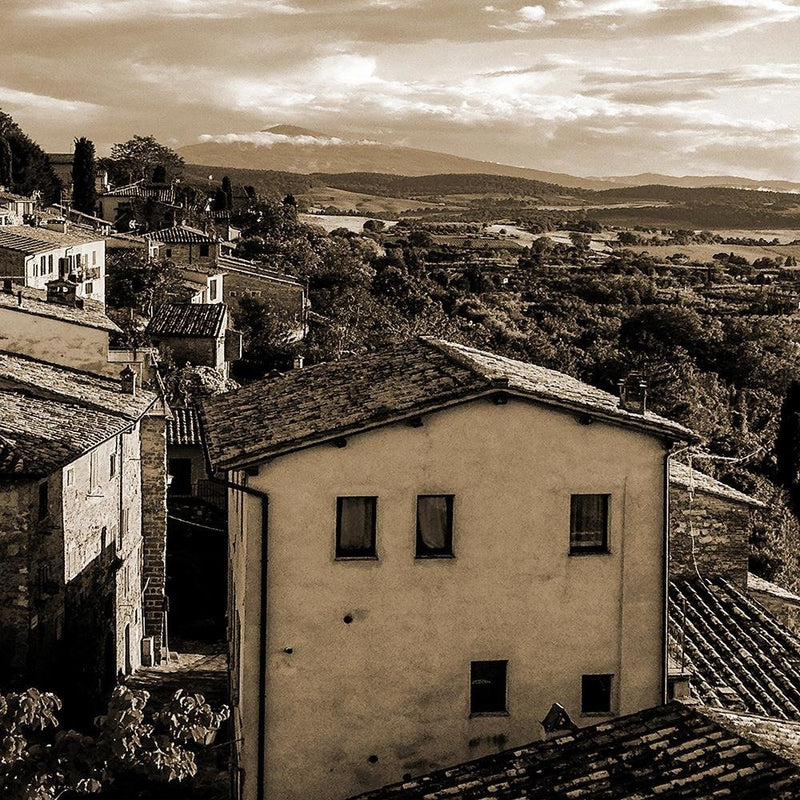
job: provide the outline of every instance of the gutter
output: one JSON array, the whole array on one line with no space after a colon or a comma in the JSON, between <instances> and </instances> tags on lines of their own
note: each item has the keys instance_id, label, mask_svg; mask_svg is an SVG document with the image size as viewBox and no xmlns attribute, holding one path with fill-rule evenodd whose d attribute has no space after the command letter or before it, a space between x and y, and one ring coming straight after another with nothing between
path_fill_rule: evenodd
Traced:
<instances>
[{"instance_id":1,"label":"gutter","mask_svg":"<svg viewBox=\"0 0 800 800\"><path fill-rule=\"evenodd\" d=\"M259 602L259 648L258 693L259 703L257 745L257 788L255 797L261 800L264 796L266 765L265 747L266 731L266 684L267 662L267 600L268 578L267 574L268 562L268 519L269 499L266 493L226 479L215 477L209 465L209 473L211 481L232 490L241 492L260 499L261 505L261 527L260 560L261 578Z\"/></svg>"}]
</instances>

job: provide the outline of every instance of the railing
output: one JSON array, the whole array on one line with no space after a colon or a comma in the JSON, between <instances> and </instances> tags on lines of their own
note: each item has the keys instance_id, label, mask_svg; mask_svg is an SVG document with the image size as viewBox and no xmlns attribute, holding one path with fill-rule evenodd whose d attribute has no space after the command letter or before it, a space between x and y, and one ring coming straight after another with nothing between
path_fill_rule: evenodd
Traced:
<instances>
[{"instance_id":1,"label":"railing","mask_svg":"<svg viewBox=\"0 0 800 800\"><path fill-rule=\"evenodd\" d=\"M197 481L197 497L205 502L218 508L224 512L227 508L227 491L226 487L212 481L202 479Z\"/></svg>"}]
</instances>

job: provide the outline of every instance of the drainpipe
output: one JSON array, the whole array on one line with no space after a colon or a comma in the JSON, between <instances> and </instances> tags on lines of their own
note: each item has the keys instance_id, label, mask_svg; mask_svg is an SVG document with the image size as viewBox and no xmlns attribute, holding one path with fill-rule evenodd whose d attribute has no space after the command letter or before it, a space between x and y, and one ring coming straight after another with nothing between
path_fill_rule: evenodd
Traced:
<instances>
[{"instance_id":1,"label":"drainpipe","mask_svg":"<svg viewBox=\"0 0 800 800\"><path fill-rule=\"evenodd\" d=\"M260 800L264 797L266 762L265 754L267 646L267 596L268 580L267 576L268 558L268 517L269 499L267 494L242 484L216 477L212 475L211 480L230 489L259 498L261 505L261 556L260 560L261 578L259 605L259 655L258 688L259 706L257 748L257 786L256 797Z\"/></svg>"}]
</instances>

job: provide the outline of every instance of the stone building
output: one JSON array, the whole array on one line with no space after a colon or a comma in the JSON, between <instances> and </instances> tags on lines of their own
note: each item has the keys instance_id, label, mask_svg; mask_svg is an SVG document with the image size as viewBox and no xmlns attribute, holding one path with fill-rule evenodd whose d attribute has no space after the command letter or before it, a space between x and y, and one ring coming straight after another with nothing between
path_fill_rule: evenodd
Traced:
<instances>
[{"instance_id":1,"label":"stone building","mask_svg":"<svg viewBox=\"0 0 800 800\"><path fill-rule=\"evenodd\" d=\"M46 289L48 283L56 279L69 279L76 284L77 297L91 299L101 303L105 302L105 242L101 235L76 230L67 223L36 227L27 225L9 226L0 226L0 280L10 280L13 284L41 289Z\"/></svg>"},{"instance_id":2,"label":"stone building","mask_svg":"<svg viewBox=\"0 0 800 800\"><path fill-rule=\"evenodd\" d=\"M157 308L146 329L146 334L164 356L169 356L179 368L188 363L194 366L209 366L228 376L230 362L241 358L241 335L228 327L228 307L223 303L207 304L167 304Z\"/></svg>"},{"instance_id":3,"label":"stone building","mask_svg":"<svg viewBox=\"0 0 800 800\"><path fill-rule=\"evenodd\" d=\"M32 216L36 208L37 202L35 198L20 195L6 191L0 186L0 226L18 226L23 224L26 220Z\"/></svg>"},{"instance_id":4,"label":"stone building","mask_svg":"<svg viewBox=\"0 0 800 800\"><path fill-rule=\"evenodd\" d=\"M667 495L669 454L674 443L695 438L684 427L560 373L447 342L421 338L360 357L299 369L202 402L200 413L210 462L229 484L230 657L237 797L288 800L337 798L531 741L553 702L560 702L580 727L660 704L666 692Z\"/></svg>"},{"instance_id":5,"label":"stone building","mask_svg":"<svg viewBox=\"0 0 800 800\"><path fill-rule=\"evenodd\" d=\"M95 701L113 684L119 674L129 674L142 663L142 653L152 658L153 647L142 641L153 633L146 624L141 591L147 581L143 497L160 489L144 473L143 461L149 457L145 434L149 415L160 411L157 394L137 387L133 371L127 370L117 379L93 375L0 351L0 636L0 680L4 686L33 683L43 689L53 688L73 699Z\"/></svg>"}]
</instances>

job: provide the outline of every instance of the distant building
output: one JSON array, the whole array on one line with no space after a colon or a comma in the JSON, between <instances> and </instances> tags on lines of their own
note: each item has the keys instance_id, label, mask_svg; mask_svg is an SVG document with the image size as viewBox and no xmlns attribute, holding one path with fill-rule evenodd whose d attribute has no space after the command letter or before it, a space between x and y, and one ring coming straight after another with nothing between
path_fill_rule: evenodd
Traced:
<instances>
[{"instance_id":1,"label":"distant building","mask_svg":"<svg viewBox=\"0 0 800 800\"><path fill-rule=\"evenodd\" d=\"M667 487L670 445L694 436L682 426L645 411L641 397L618 398L557 372L444 341L422 338L362 356L297 370L202 402L200 414L211 465L229 481L230 662L238 798L290 800L336 798L531 741L553 702L560 702L580 727L659 704L666 692Z\"/></svg>"},{"instance_id":2,"label":"distant building","mask_svg":"<svg viewBox=\"0 0 800 800\"><path fill-rule=\"evenodd\" d=\"M109 222L120 232L127 232L131 230L131 223L135 222L137 210L147 209L156 222L166 225L175 224L176 216L182 212L182 206L178 203L174 185L146 184L140 181L126 186L111 188L99 195L97 199L97 216Z\"/></svg>"},{"instance_id":3,"label":"distant building","mask_svg":"<svg viewBox=\"0 0 800 800\"><path fill-rule=\"evenodd\" d=\"M146 329L146 334L163 355L173 359L177 367L181 367L188 363L194 366L209 366L228 376L230 362L241 359L241 335L228 327L228 310L226 304L168 304L157 308Z\"/></svg>"},{"instance_id":4,"label":"distant building","mask_svg":"<svg viewBox=\"0 0 800 800\"><path fill-rule=\"evenodd\" d=\"M26 220L32 216L35 210L37 202L35 198L23 196L6 191L0 188L0 226L18 226L23 224Z\"/></svg>"},{"instance_id":5,"label":"distant building","mask_svg":"<svg viewBox=\"0 0 800 800\"><path fill-rule=\"evenodd\" d=\"M137 386L131 371L116 379L91 375L0 351L0 615L0 681L5 687L35 684L42 689L53 688L78 699L96 700L118 677L138 669L144 657L154 659L153 635L162 633L147 622L142 587L159 576L150 574L151 558L145 498L164 491L147 461L159 457L158 436L153 436L149 413L158 412L158 396Z\"/></svg>"},{"instance_id":6,"label":"distant building","mask_svg":"<svg viewBox=\"0 0 800 800\"><path fill-rule=\"evenodd\" d=\"M160 253L162 257L172 261L179 267L186 266L209 268L213 265L220 251L220 243L217 237L208 235L202 231L185 225L178 225L172 227L145 234L145 238L152 241L159 242L162 246Z\"/></svg>"},{"instance_id":7,"label":"distant building","mask_svg":"<svg viewBox=\"0 0 800 800\"><path fill-rule=\"evenodd\" d=\"M15 284L46 290L48 282L61 278L69 278L76 286L76 293L79 298L89 298L103 303L105 299L105 243L102 236L71 229L68 223L44 227L18 226L0 226L0 280L9 280Z\"/></svg>"}]
</instances>

